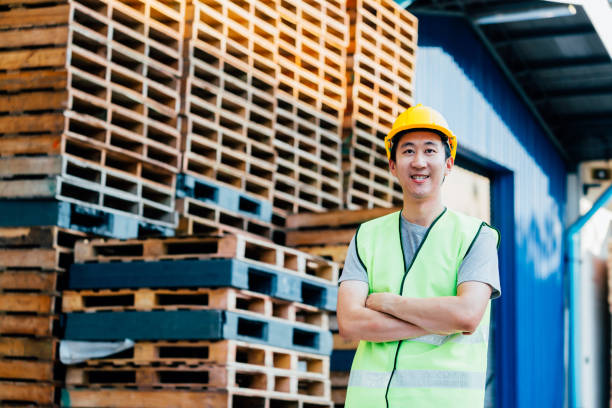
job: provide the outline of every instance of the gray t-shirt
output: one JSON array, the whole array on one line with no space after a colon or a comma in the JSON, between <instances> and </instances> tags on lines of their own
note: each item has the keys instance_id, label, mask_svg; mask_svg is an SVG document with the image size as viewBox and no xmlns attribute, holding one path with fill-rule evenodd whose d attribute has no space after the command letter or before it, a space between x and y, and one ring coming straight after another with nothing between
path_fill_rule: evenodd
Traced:
<instances>
[{"instance_id":1,"label":"gray t-shirt","mask_svg":"<svg viewBox=\"0 0 612 408\"><path fill-rule=\"evenodd\" d=\"M498 265L497 244L498 239L497 232L488 227L483 227L470 250L465 257L458 270L457 285L467 281L477 281L489 284L493 289L491 299L501 296L501 292ZM409 265L427 230L427 227L411 223L401 216L401 233L404 248L405 264ZM355 237L353 237L349 246L343 270L338 283L348 280L356 280L368 282L367 272L359 260L355 246Z\"/></svg>"}]
</instances>

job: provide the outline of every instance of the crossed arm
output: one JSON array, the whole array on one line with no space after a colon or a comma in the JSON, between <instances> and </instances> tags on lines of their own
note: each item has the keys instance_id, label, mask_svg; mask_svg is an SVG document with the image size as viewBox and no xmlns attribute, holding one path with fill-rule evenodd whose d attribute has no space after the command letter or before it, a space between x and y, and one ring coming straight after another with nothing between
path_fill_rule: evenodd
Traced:
<instances>
[{"instance_id":1,"label":"crossed arm","mask_svg":"<svg viewBox=\"0 0 612 408\"><path fill-rule=\"evenodd\" d=\"M338 295L337 315L340 334L347 339L379 342L401 340L431 334L439 334L446 335L459 332L470 334L477 328L486 309L492 290L489 285L479 282L464 282L457 287L457 296L422 298L410 298L388 293L373 293L368 296L368 283L354 280L341 282Z\"/></svg>"}]
</instances>

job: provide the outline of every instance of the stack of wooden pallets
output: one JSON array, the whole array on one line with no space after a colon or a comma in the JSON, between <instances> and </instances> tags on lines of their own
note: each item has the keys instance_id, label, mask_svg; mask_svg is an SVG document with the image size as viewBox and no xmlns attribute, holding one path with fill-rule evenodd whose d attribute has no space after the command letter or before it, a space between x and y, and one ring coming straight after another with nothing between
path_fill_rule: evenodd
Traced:
<instances>
[{"instance_id":1,"label":"stack of wooden pallets","mask_svg":"<svg viewBox=\"0 0 612 408\"><path fill-rule=\"evenodd\" d=\"M338 263L343 266L345 261L349 244L359 225L364 222L399 210L399 208L378 208L369 210L340 210L317 214L311 213L306 213L290 215L287 219L287 228L286 237L287 245L308 253L326 258ZM331 371L332 399L336 407L340 407L344 405L350 369L358 342L345 340L339 335L335 314L330 316L330 328L333 334L333 350L331 358Z\"/></svg>"},{"instance_id":2,"label":"stack of wooden pallets","mask_svg":"<svg viewBox=\"0 0 612 408\"><path fill-rule=\"evenodd\" d=\"M276 157L272 143L276 104L275 98L277 75L275 44L278 38L278 31L275 25L277 14L273 3L262 1L230 2L219 0L194 0L189 7L184 57L185 63L183 105L183 161L181 171L196 183L205 184L241 197L250 202L271 202L273 191L273 175L276 169ZM244 211L235 211L211 200L201 200L187 195L178 205L181 218L180 233L192 233L212 222L228 232L245 224L257 226L246 230L270 238L271 215L264 217Z\"/></svg>"},{"instance_id":3,"label":"stack of wooden pallets","mask_svg":"<svg viewBox=\"0 0 612 408\"><path fill-rule=\"evenodd\" d=\"M350 79L348 85L348 104L345 119L345 140L348 152L345 158L345 207L350 209L399 206L402 202L402 190L388 170L388 162L384 145L384 137L390 130L393 122L399 113L413 105L413 96L415 64L415 56L417 45L417 19L392 0L369 1L365 0L349 0L348 9L351 20L351 36L348 52L347 75Z\"/></svg>"},{"instance_id":4,"label":"stack of wooden pallets","mask_svg":"<svg viewBox=\"0 0 612 408\"><path fill-rule=\"evenodd\" d=\"M180 157L180 131L178 122L182 40L185 8L182 0L172 1L144 0L133 2L113 0L87 1L10 1L11 7L0 13L0 139L1 163L0 198L14 200L62 201L89 208L131 217L141 222L157 226L161 233L170 233L176 222L174 207L174 192Z\"/></svg>"},{"instance_id":5,"label":"stack of wooden pallets","mask_svg":"<svg viewBox=\"0 0 612 408\"><path fill-rule=\"evenodd\" d=\"M55 227L32 227L28 228L0 228L0 378L0 406L51 406L59 402L59 393L63 379L62 370L56 359L58 340L60 336L58 299L67 268L72 263L74 242L78 239L84 238L85 234Z\"/></svg>"},{"instance_id":6,"label":"stack of wooden pallets","mask_svg":"<svg viewBox=\"0 0 612 408\"><path fill-rule=\"evenodd\" d=\"M349 26L345 0L326 1L311 0L299 2L278 1L279 16L277 22L279 33L277 45L279 70L278 76L277 119L274 127L275 133L274 146L276 150L278 170L275 176L274 206L289 212L318 211L342 207L342 174L341 151L342 121L346 104L346 56Z\"/></svg>"},{"instance_id":7,"label":"stack of wooden pallets","mask_svg":"<svg viewBox=\"0 0 612 408\"><path fill-rule=\"evenodd\" d=\"M66 406L81 407L115 406L128 407L262 406L332 407L328 364L332 343L327 314L336 307L338 265L320 258L245 235L227 235L222 237L194 237L136 240L96 240L77 243L75 251L76 262L71 269L69 289L63 292L63 310L67 312L65 338L75 340L121 340L127 338L137 341L134 348L115 355L66 368L66 389L63 396Z\"/></svg>"}]
</instances>

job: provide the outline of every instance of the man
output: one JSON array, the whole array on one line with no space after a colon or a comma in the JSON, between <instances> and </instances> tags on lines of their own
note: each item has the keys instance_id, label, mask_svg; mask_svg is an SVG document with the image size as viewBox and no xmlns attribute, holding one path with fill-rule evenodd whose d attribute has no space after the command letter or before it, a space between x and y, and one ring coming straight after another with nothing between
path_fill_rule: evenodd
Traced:
<instances>
[{"instance_id":1,"label":"man","mask_svg":"<svg viewBox=\"0 0 612 408\"><path fill-rule=\"evenodd\" d=\"M490 305L490 299L500 296L497 256L498 232L484 222L445 208L441 199L441 185L453 167L457 141L441 114L420 104L399 115L385 141L390 170L398 180L403 192L403 210L366 222L359 227L350 245L344 270L340 279L337 314L340 333L346 339L361 340L354 359L347 392L346 407L387 407L482 407L484 398Z\"/></svg>"}]
</instances>

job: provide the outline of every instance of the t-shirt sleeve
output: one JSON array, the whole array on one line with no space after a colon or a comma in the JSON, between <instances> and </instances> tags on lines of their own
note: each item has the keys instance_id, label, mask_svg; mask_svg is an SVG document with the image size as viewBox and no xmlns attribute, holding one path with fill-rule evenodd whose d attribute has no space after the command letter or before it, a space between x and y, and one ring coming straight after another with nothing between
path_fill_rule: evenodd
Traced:
<instances>
[{"instance_id":1,"label":"t-shirt sleeve","mask_svg":"<svg viewBox=\"0 0 612 408\"><path fill-rule=\"evenodd\" d=\"M356 280L361 281L368 282L367 272L361 263L358 257L356 249L355 241L355 237L353 236L348 249L343 269L339 279L339 284L344 281L349 280Z\"/></svg>"},{"instance_id":2,"label":"t-shirt sleeve","mask_svg":"<svg viewBox=\"0 0 612 408\"><path fill-rule=\"evenodd\" d=\"M491 296L491 300L501 296L501 291L499 274L497 245L498 241L498 236L496 231L489 227L483 227L476 239L473 245L460 266L458 273L457 285L469 281L477 281L489 284L493 290Z\"/></svg>"}]
</instances>

